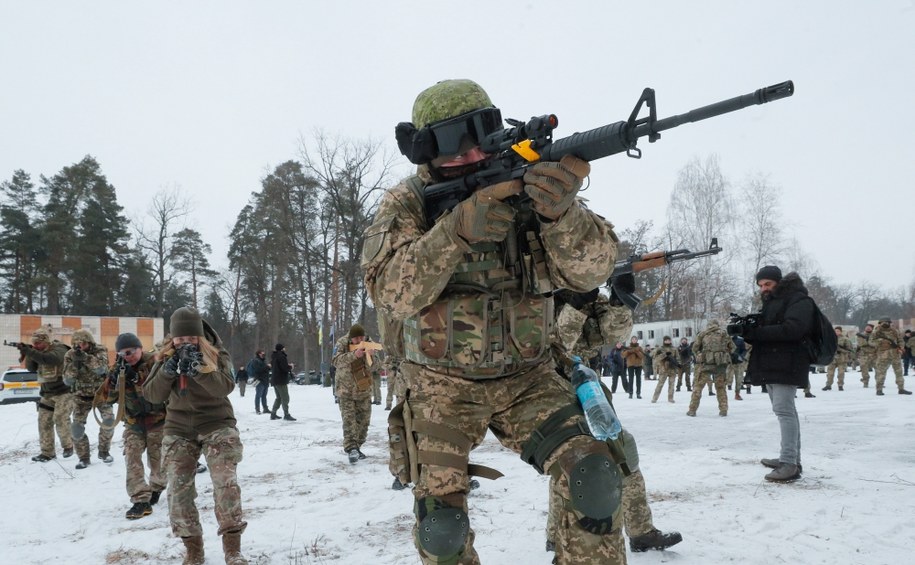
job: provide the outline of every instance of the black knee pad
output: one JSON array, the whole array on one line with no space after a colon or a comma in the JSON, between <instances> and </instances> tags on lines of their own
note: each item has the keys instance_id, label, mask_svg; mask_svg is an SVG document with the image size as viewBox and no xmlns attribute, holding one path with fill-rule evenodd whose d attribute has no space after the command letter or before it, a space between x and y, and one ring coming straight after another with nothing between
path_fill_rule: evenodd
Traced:
<instances>
[{"instance_id":1,"label":"black knee pad","mask_svg":"<svg viewBox=\"0 0 915 565\"><path fill-rule=\"evenodd\" d=\"M621 508L622 496L622 475L617 464L607 455L600 453L591 453L576 462L568 471L571 504L574 511L580 515L578 524L591 533L603 535L611 531Z\"/></svg>"},{"instance_id":2,"label":"black knee pad","mask_svg":"<svg viewBox=\"0 0 915 565\"><path fill-rule=\"evenodd\" d=\"M418 520L417 534L418 542L422 550L432 556L439 559L444 559L460 555L469 532L469 519L466 513L462 509L450 505L438 497L424 497L416 502L416 513Z\"/></svg>"}]
</instances>

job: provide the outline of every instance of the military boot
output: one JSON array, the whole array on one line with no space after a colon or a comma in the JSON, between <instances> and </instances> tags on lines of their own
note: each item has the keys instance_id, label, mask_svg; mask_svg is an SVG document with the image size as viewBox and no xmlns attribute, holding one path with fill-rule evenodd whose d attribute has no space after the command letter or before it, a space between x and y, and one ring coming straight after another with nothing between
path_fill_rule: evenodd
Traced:
<instances>
[{"instance_id":1,"label":"military boot","mask_svg":"<svg viewBox=\"0 0 915 565\"><path fill-rule=\"evenodd\" d=\"M204 565L205 561L204 552L204 548L202 536L191 536L187 537L183 537L182 540L186 549L186 555L182 563L184 565Z\"/></svg>"},{"instance_id":2,"label":"military boot","mask_svg":"<svg viewBox=\"0 0 915 565\"><path fill-rule=\"evenodd\" d=\"M223 547L226 565L247 565L248 561L241 555L240 544L241 533L225 533L222 538Z\"/></svg>"},{"instance_id":3,"label":"military boot","mask_svg":"<svg viewBox=\"0 0 915 565\"><path fill-rule=\"evenodd\" d=\"M743 399L738 391L737 393L736 391L734 398L734 399L738 401L742 401Z\"/></svg>"},{"instance_id":4,"label":"military boot","mask_svg":"<svg viewBox=\"0 0 915 565\"><path fill-rule=\"evenodd\" d=\"M100 451L98 454L99 459L103 461L105 463L112 463L114 460L108 451L102 452Z\"/></svg>"},{"instance_id":5,"label":"military boot","mask_svg":"<svg viewBox=\"0 0 915 565\"><path fill-rule=\"evenodd\" d=\"M630 538L630 549L634 552L643 552L650 549L663 550L682 541L682 535L678 532L662 532L656 529L654 529L648 533Z\"/></svg>"},{"instance_id":6,"label":"military boot","mask_svg":"<svg viewBox=\"0 0 915 565\"><path fill-rule=\"evenodd\" d=\"M48 456L43 454L39 454L39 455L32 457L31 460L35 462L47 462L52 460L56 458L56 456Z\"/></svg>"},{"instance_id":7,"label":"military boot","mask_svg":"<svg viewBox=\"0 0 915 565\"><path fill-rule=\"evenodd\" d=\"M126 518L130 520L138 519L153 513L150 503L144 502L138 502L133 505L126 513Z\"/></svg>"},{"instance_id":8,"label":"military boot","mask_svg":"<svg viewBox=\"0 0 915 565\"><path fill-rule=\"evenodd\" d=\"M72 456L74 452L74 448L72 447L68 447L70 448L64 448L63 451L63 456L64 458L68 458Z\"/></svg>"},{"instance_id":9,"label":"military boot","mask_svg":"<svg viewBox=\"0 0 915 565\"><path fill-rule=\"evenodd\" d=\"M359 452L357 449L353 448L348 451L347 452L348 459L350 464L355 464L359 459Z\"/></svg>"},{"instance_id":10,"label":"military boot","mask_svg":"<svg viewBox=\"0 0 915 565\"><path fill-rule=\"evenodd\" d=\"M910 395L913 393L909 391L902 388L900 388L898 392L898 394L903 395Z\"/></svg>"},{"instance_id":11,"label":"military boot","mask_svg":"<svg viewBox=\"0 0 915 565\"><path fill-rule=\"evenodd\" d=\"M833 388L831 386L827 385L822 388L822 391L829 391Z\"/></svg>"},{"instance_id":12,"label":"military boot","mask_svg":"<svg viewBox=\"0 0 915 565\"><path fill-rule=\"evenodd\" d=\"M391 488L397 491L404 490L405 486L399 479L398 477L395 477Z\"/></svg>"}]
</instances>

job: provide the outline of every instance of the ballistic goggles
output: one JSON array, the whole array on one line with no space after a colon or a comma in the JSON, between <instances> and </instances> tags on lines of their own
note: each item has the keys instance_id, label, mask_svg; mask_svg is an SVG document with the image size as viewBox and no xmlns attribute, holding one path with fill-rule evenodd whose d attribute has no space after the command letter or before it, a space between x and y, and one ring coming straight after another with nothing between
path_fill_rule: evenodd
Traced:
<instances>
[{"instance_id":1,"label":"ballistic goggles","mask_svg":"<svg viewBox=\"0 0 915 565\"><path fill-rule=\"evenodd\" d=\"M440 156L456 156L461 154L462 145L479 146L487 136L503 129L501 113L498 108L491 107L476 110L418 129L411 122L400 122L395 129L395 136L401 153L415 164L427 163Z\"/></svg>"}]
</instances>

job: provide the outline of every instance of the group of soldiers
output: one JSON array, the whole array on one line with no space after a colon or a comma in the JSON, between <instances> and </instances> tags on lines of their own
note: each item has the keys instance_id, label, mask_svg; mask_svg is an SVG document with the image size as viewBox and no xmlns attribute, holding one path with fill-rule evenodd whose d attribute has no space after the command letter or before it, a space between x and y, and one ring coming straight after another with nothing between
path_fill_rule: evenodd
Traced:
<instances>
[{"instance_id":1,"label":"group of soldiers","mask_svg":"<svg viewBox=\"0 0 915 565\"><path fill-rule=\"evenodd\" d=\"M833 362L826 367L827 379L822 391L830 391L835 381L839 391L844 390L844 378L846 367L856 362L860 366L861 380L864 388L869 388L870 372L874 372L876 395L883 396L887 371L892 366L899 395L911 395L904 387L904 381L912 355L909 343L911 330L900 331L892 326L890 317L881 317L876 325L868 323L863 331L855 334L857 346L844 334L839 326L835 328L837 339L837 352Z\"/></svg>"},{"instance_id":2,"label":"group of soldiers","mask_svg":"<svg viewBox=\"0 0 915 565\"><path fill-rule=\"evenodd\" d=\"M166 408L164 403L152 403L141 394L142 385L153 364L153 354L144 353L141 341L132 333L121 334L116 338L117 361L109 366L108 348L98 342L88 329L73 330L70 346L52 338L49 330L41 328L33 332L30 343L19 344L22 360L28 369L36 372L41 389L38 413L40 453L31 459L36 462L47 462L56 459L55 430L65 459L77 454L76 469L83 470L91 464L90 442L86 432L88 414L98 412L98 459L105 463L113 463L110 449L115 425L120 419L125 425L123 436L127 471L126 486L132 505L125 515L129 519L137 519L150 514L166 484L161 467L161 444ZM142 457L145 451L149 466L149 479L147 483ZM120 404L117 420L112 407L115 402Z\"/></svg>"}]
</instances>

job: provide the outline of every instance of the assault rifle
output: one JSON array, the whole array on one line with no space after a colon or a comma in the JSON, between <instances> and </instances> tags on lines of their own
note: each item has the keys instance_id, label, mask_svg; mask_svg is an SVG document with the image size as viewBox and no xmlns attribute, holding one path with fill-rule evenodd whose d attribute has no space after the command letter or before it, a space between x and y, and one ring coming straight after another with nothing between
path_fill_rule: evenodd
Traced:
<instances>
[{"instance_id":1,"label":"assault rifle","mask_svg":"<svg viewBox=\"0 0 915 565\"><path fill-rule=\"evenodd\" d=\"M688 123L703 120L746 108L792 96L794 92L793 81L788 81L695 109L683 114L657 120L655 94L652 88L645 88L628 119L553 141L552 132L558 125L558 118L552 114L535 117L525 123L518 120L506 120L512 127L493 132L480 142L480 151L495 156L481 165L480 169L461 178L430 185L424 189L424 204L427 221L433 222L443 213L467 198L479 187L521 178L529 167L539 161L559 161L564 155L573 155L588 162L623 152L630 158L641 159L641 151L637 146L638 138L647 137L650 143L660 139L660 132ZM525 193L505 201L514 206L530 200ZM648 110L648 117L637 118L644 105Z\"/></svg>"},{"instance_id":2,"label":"assault rifle","mask_svg":"<svg viewBox=\"0 0 915 565\"><path fill-rule=\"evenodd\" d=\"M715 255L723 250L718 244L717 238L712 238L708 250L693 252L688 249L680 249L669 251L658 251L640 255L636 254L631 255L628 259L617 261L613 272L608 280L608 284L622 303L634 309L642 299L633 293L633 289L625 288L619 283L621 275L633 274L668 265L675 262L684 261L706 256Z\"/></svg>"},{"instance_id":3,"label":"assault rifle","mask_svg":"<svg viewBox=\"0 0 915 565\"><path fill-rule=\"evenodd\" d=\"M381 343L366 340L361 342L358 344L349 344L349 351L351 352L361 348L365 353L365 364L370 367L373 363L372 354L373 351L379 351L383 349L383 347Z\"/></svg>"},{"instance_id":4,"label":"assault rifle","mask_svg":"<svg viewBox=\"0 0 915 565\"><path fill-rule=\"evenodd\" d=\"M3 345L17 348L18 349L24 348L31 347L31 345L23 342L9 342L5 340L4 339L3 344Z\"/></svg>"}]
</instances>

